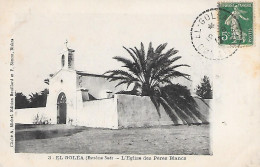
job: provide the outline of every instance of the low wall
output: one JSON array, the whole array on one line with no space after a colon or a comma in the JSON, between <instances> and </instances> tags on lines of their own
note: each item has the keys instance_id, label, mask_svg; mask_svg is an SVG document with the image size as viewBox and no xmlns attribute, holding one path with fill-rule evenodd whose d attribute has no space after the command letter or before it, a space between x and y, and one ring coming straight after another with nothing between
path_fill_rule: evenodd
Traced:
<instances>
[{"instance_id":1,"label":"low wall","mask_svg":"<svg viewBox=\"0 0 260 167\"><path fill-rule=\"evenodd\" d=\"M114 98L106 99L90 101L87 101L83 103L83 108L77 112L77 125L91 127L106 128L117 129L118 127L118 123L116 103L116 97Z\"/></svg>"},{"instance_id":2,"label":"low wall","mask_svg":"<svg viewBox=\"0 0 260 167\"><path fill-rule=\"evenodd\" d=\"M173 121L166 112L161 105L160 110L161 117L159 117L158 113L154 105L149 97L145 96L123 95L114 95L116 96L113 98L83 102L81 106L75 113L76 125L89 127L102 128L109 128L113 129L133 127L148 127L153 126L164 125L183 124L183 121L177 116L177 121ZM48 123L55 124L57 123L54 118L56 117L57 112L52 112L44 107L39 108L15 109L15 123L28 124L33 124L38 113L39 119L48 120ZM211 100L204 100L194 97L198 105L198 110L209 123L210 108L210 104ZM201 123L200 119L199 117L196 123Z\"/></svg>"},{"instance_id":3,"label":"low wall","mask_svg":"<svg viewBox=\"0 0 260 167\"><path fill-rule=\"evenodd\" d=\"M146 96L125 95L117 95L118 97L118 103L117 107L118 113L118 124L119 128L138 127L145 127L161 125L170 125L174 124L173 122L162 107L160 108L161 118L160 118L156 109L150 98Z\"/></svg>"},{"instance_id":4,"label":"low wall","mask_svg":"<svg viewBox=\"0 0 260 167\"><path fill-rule=\"evenodd\" d=\"M40 107L38 108L29 108L19 109L15 109L15 123L28 124L33 124L35 121L35 119L38 113L39 119L46 120L47 120L51 123L50 117L49 117L45 107Z\"/></svg>"},{"instance_id":5,"label":"low wall","mask_svg":"<svg viewBox=\"0 0 260 167\"><path fill-rule=\"evenodd\" d=\"M183 120L179 116L177 113L176 120L173 121L166 112L162 106L160 107L160 111L161 117L159 117L158 113L155 107L150 98L150 97L145 96L123 95L117 95L118 99L117 109L118 113L118 127L120 128L137 127L145 127L161 125L165 125L184 124ZM203 115L207 122L209 121L209 106L210 100L205 100L205 104L201 99L195 98L196 101L198 105L198 110L201 115ZM193 123L201 123L204 122L200 120L200 118L193 115L194 119L195 119ZM175 109L171 111L175 112Z\"/></svg>"},{"instance_id":6,"label":"low wall","mask_svg":"<svg viewBox=\"0 0 260 167\"><path fill-rule=\"evenodd\" d=\"M203 116L205 116L205 117L209 122L210 117L210 113L211 107L210 109L211 104L211 100L213 99L205 99L203 100L199 98L196 97L194 98L198 106L198 109Z\"/></svg>"}]
</instances>

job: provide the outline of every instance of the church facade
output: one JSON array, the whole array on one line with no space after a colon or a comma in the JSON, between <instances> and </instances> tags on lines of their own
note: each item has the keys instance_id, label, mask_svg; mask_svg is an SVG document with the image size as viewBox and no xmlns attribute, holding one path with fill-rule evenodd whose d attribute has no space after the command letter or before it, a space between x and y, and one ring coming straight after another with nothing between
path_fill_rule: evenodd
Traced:
<instances>
[{"instance_id":1,"label":"church facade","mask_svg":"<svg viewBox=\"0 0 260 167\"><path fill-rule=\"evenodd\" d=\"M102 75L92 74L81 71L75 70L74 62L75 58L75 50L66 47L65 51L60 54L61 65L61 69L52 76L49 81L49 94L47 100L46 109L52 113L47 115L51 115L51 122L59 124L78 124L79 122L78 114L83 110L85 102L95 101L96 100L100 102L105 101L103 100L113 99L115 93L121 90L126 89L122 86L116 87L115 88L116 82L109 82L106 76ZM110 107L113 108L113 102ZM110 110L108 107L106 110Z\"/></svg>"}]
</instances>

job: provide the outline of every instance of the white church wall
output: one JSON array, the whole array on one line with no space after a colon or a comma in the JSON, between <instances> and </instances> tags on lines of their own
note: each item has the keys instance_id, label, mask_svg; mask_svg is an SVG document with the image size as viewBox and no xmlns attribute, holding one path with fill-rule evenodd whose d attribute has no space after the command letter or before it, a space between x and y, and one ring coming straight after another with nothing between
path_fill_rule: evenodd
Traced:
<instances>
[{"instance_id":1,"label":"white church wall","mask_svg":"<svg viewBox=\"0 0 260 167\"><path fill-rule=\"evenodd\" d=\"M83 108L77 112L77 125L91 127L99 128L103 128L118 129L118 125L117 106L117 100L116 96L113 98L99 100L87 101L83 103Z\"/></svg>"},{"instance_id":2,"label":"white church wall","mask_svg":"<svg viewBox=\"0 0 260 167\"><path fill-rule=\"evenodd\" d=\"M48 120L49 123L53 123L51 119L51 113L46 110L46 107L41 107L37 108L29 108L19 109L15 109L15 123L26 124L34 124L36 120L37 114L40 121L41 120L43 121Z\"/></svg>"},{"instance_id":3,"label":"white church wall","mask_svg":"<svg viewBox=\"0 0 260 167\"><path fill-rule=\"evenodd\" d=\"M76 72L73 70L66 70L64 69L60 71L50 80L49 89L49 95L47 99L47 103L46 107L48 111L50 111L53 122L57 123L57 102L59 94L63 92L65 94L66 98L66 102L67 106L66 111L66 120L67 124L72 124L74 119L75 122L76 118L77 104L77 100L76 95L77 97L76 84Z\"/></svg>"}]
</instances>

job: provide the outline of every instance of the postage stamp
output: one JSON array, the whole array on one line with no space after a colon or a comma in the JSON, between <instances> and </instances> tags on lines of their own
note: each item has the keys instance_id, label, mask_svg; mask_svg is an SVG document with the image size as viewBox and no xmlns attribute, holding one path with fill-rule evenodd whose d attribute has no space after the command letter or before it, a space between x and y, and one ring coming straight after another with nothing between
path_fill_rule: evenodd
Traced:
<instances>
[{"instance_id":1,"label":"postage stamp","mask_svg":"<svg viewBox=\"0 0 260 167\"><path fill-rule=\"evenodd\" d=\"M204 11L197 16L193 23L190 31L191 41L192 44L197 53L205 58L212 60L221 60L229 57L235 54L238 49L240 45L240 41L235 45L220 45L220 40L221 38L225 38L225 36L220 36L218 33L220 28L221 29L227 29L224 27L221 26L223 25L218 25L219 22L224 22L223 17L218 18L218 14L221 12L231 16L233 19L233 14L232 16L231 12L225 10L221 8L211 8ZM238 29L240 30L240 28L238 25Z\"/></svg>"},{"instance_id":2,"label":"postage stamp","mask_svg":"<svg viewBox=\"0 0 260 167\"><path fill-rule=\"evenodd\" d=\"M219 10L219 36L221 37L218 42L222 45L253 45L254 41L253 16L253 3L251 2L220 2L218 5L221 10Z\"/></svg>"}]
</instances>

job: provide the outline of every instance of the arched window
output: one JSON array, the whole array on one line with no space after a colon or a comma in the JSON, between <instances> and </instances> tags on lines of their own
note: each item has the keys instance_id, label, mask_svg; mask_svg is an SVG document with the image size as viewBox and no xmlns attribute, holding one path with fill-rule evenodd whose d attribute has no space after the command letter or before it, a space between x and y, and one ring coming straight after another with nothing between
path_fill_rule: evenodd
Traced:
<instances>
[{"instance_id":1,"label":"arched window","mask_svg":"<svg viewBox=\"0 0 260 167\"><path fill-rule=\"evenodd\" d=\"M61 92L58 97L57 101L57 105L58 104L66 103L66 97L64 93L62 92Z\"/></svg>"},{"instance_id":2,"label":"arched window","mask_svg":"<svg viewBox=\"0 0 260 167\"><path fill-rule=\"evenodd\" d=\"M62 67L64 67L65 63L65 56L63 54L61 60Z\"/></svg>"}]
</instances>

